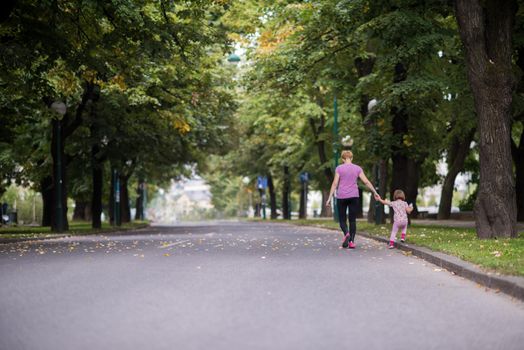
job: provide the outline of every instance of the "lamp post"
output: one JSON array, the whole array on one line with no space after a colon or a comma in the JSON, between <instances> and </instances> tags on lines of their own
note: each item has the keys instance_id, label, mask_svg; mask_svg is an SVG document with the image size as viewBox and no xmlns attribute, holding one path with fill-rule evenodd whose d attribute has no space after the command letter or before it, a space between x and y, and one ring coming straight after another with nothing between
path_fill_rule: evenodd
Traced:
<instances>
[{"instance_id":1,"label":"lamp post","mask_svg":"<svg viewBox=\"0 0 524 350\"><path fill-rule=\"evenodd\" d=\"M240 180L239 207L238 216L243 218L244 214L244 203L243 198L244 190L247 190L248 194L248 201L247 210L245 211L246 217L249 216L249 210L252 204L251 193L250 189L247 187L250 181L249 177L245 176Z\"/></svg>"},{"instance_id":2,"label":"lamp post","mask_svg":"<svg viewBox=\"0 0 524 350\"><path fill-rule=\"evenodd\" d=\"M64 215L64 211L62 199L62 184L63 186L62 169L62 119L68 110L64 102L60 101L56 101L51 104L50 108L55 112L60 115L60 119L53 119L53 133L55 136L55 140L54 179L54 196L55 220L53 230L55 232L62 232L65 230Z\"/></svg>"}]
</instances>

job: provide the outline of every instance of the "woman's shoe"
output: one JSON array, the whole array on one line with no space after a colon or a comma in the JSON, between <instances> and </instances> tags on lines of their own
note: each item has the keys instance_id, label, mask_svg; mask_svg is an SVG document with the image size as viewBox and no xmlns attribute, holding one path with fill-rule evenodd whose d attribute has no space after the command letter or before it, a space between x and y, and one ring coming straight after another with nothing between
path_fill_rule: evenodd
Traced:
<instances>
[{"instance_id":1,"label":"woman's shoe","mask_svg":"<svg viewBox=\"0 0 524 350\"><path fill-rule=\"evenodd\" d=\"M344 239L342 245L343 248L348 248L349 243L350 235L348 232L344 237Z\"/></svg>"},{"instance_id":2,"label":"woman's shoe","mask_svg":"<svg viewBox=\"0 0 524 350\"><path fill-rule=\"evenodd\" d=\"M353 242L349 242L349 248L351 249L355 249L356 247L355 243Z\"/></svg>"}]
</instances>

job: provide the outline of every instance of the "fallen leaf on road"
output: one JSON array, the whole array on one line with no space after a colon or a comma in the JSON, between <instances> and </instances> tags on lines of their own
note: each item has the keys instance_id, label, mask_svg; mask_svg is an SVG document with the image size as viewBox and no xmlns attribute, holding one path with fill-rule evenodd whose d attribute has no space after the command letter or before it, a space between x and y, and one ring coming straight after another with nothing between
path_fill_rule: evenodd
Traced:
<instances>
[{"instance_id":1,"label":"fallen leaf on road","mask_svg":"<svg viewBox=\"0 0 524 350\"><path fill-rule=\"evenodd\" d=\"M435 267L434 271L438 272L442 271L442 269L436 268Z\"/></svg>"},{"instance_id":2,"label":"fallen leaf on road","mask_svg":"<svg viewBox=\"0 0 524 350\"><path fill-rule=\"evenodd\" d=\"M165 253L164 255L165 257L169 257L171 255L169 253Z\"/></svg>"}]
</instances>

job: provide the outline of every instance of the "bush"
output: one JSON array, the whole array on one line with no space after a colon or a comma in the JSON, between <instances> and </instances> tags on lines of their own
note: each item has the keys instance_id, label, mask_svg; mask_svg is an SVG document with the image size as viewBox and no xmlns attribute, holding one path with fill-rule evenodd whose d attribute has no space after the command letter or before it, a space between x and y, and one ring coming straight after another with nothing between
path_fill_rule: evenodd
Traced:
<instances>
[{"instance_id":1,"label":"bush","mask_svg":"<svg viewBox=\"0 0 524 350\"><path fill-rule=\"evenodd\" d=\"M461 212L462 211L473 211L475 202L477 196L478 190L478 186L474 191L465 198L464 199L460 201L458 206Z\"/></svg>"}]
</instances>

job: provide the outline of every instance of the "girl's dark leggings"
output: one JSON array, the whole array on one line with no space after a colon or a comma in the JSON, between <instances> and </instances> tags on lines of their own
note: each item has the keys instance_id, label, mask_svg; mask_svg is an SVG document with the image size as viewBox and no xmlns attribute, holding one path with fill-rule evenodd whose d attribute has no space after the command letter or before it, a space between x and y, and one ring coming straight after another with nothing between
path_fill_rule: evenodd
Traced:
<instances>
[{"instance_id":1,"label":"girl's dark leggings","mask_svg":"<svg viewBox=\"0 0 524 350\"><path fill-rule=\"evenodd\" d=\"M356 234L356 218L358 210L359 202L359 198L357 197L350 198L338 199L337 200L338 215L340 227L344 235L349 232L350 236L350 241L353 242ZM348 230L347 222L349 219L349 231Z\"/></svg>"}]
</instances>

